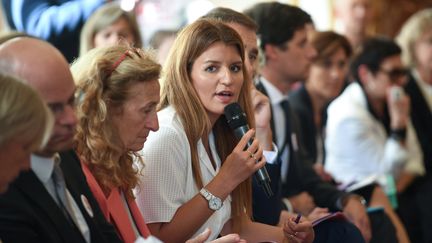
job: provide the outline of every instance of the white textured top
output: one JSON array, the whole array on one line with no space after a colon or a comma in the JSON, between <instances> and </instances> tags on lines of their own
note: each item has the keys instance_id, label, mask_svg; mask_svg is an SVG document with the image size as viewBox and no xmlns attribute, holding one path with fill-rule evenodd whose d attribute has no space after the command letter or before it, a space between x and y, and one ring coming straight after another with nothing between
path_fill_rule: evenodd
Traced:
<instances>
[{"instance_id":1,"label":"white textured top","mask_svg":"<svg viewBox=\"0 0 432 243\"><path fill-rule=\"evenodd\" d=\"M387 135L384 126L368 111L366 97L358 83L352 83L346 89L338 98L331 103L328 109L328 115L325 145L326 147L326 153L325 170L329 172L336 180L345 184L362 180L372 175L380 177L390 174L397 178L401 170L420 175L425 173L422 161L422 154L411 123L407 126L407 135L406 146L403 146L397 141Z\"/></svg>"},{"instance_id":2,"label":"white textured top","mask_svg":"<svg viewBox=\"0 0 432 243\"><path fill-rule=\"evenodd\" d=\"M201 188L197 188L193 177L190 148L187 137L179 117L172 107L168 107L157 113L160 127L158 131L150 133L142 151L145 166L142 172L141 182L139 187L136 191L136 201L147 223L164 222L170 222L179 207L180 207L198 194ZM219 157L216 153L213 134L209 136L210 146L214 160L217 166L216 170L214 169L201 140L197 144L203 182L204 185L208 184L215 176L218 172L221 166L221 162ZM207 227L211 229L211 233L209 240L214 239L218 236L226 222L230 219L231 213L231 198L229 195L224 203L222 208L216 211L194 235L195 237ZM184 219L186 224L188 219Z\"/></svg>"}]
</instances>

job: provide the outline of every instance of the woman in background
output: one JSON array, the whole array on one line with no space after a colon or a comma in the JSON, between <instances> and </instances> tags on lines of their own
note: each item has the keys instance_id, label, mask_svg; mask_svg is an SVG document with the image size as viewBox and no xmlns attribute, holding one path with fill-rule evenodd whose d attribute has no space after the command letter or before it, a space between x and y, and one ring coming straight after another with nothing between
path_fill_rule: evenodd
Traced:
<instances>
[{"instance_id":1,"label":"woman in background","mask_svg":"<svg viewBox=\"0 0 432 243\"><path fill-rule=\"evenodd\" d=\"M407 20L397 38L397 40L403 50L402 53L402 60L406 66L410 68L410 72L405 89L411 100L410 111L411 109L410 117L423 153L423 160L426 171L426 175L415 179L415 180L408 188L404 189L408 183L399 183L397 187L398 192L404 192L399 194L399 207L398 212L407 229L412 242L432 242L432 232L430 229L430 218L432 218L432 211L429 206L432 202L432 163L432 57L432 7L419 11Z\"/></svg>"},{"instance_id":2,"label":"woman in background","mask_svg":"<svg viewBox=\"0 0 432 243\"><path fill-rule=\"evenodd\" d=\"M159 85L158 80L161 67L146 53L141 50L120 45L110 47L97 48L80 57L71 67L72 73L77 86L77 97L78 101L77 114L79 120L76 137L77 149L88 183L104 214L108 221L114 225L121 239L127 243L133 242L140 236L147 238L150 233L135 203L132 190L138 183L138 171L132 164L137 151L141 150L150 131L155 131L159 128L156 113L156 106L159 101ZM143 160L139 159L137 163L141 164Z\"/></svg>"},{"instance_id":3,"label":"woman in background","mask_svg":"<svg viewBox=\"0 0 432 243\"><path fill-rule=\"evenodd\" d=\"M0 73L0 194L6 191L10 182L16 178L21 170L28 170L30 167L30 157L31 153L43 147L49 139L54 123L53 115L49 109L36 92L29 86L14 77Z\"/></svg>"},{"instance_id":4,"label":"woman in background","mask_svg":"<svg viewBox=\"0 0 432 243\"><path fill-rule=\"evenodd\" d=\"M117 3L108 3L97 10L85 23L81 32L80 41L80 56L92 49L96 47L109 46L119 44L119 42L123 41L130 45L138 48L142 48L142 41L140 31L134 13L124 11Z\"/></svg>"},{"instance_id":5,"label":"woman in background","mask_svg":"<svg viewBox=\"0 0 432 243\"><path fill-rule=\"evenodd\" d=\"M329 103L340 94L347 78L349 59L352 53L351 45L345 37L329 30L325 32L313 32L311 35L311 43L317 51L317 56L310 68L309 76L304 85L290 95L290 103L293 109L298 115L301 121L301 133L307 159L314 164L315 171L320 175L323 180L328 181L332 180L331 176L324 171L323 166L325 152L323 139L326 113L326 109Z\"/></svg>"}]
</instances>

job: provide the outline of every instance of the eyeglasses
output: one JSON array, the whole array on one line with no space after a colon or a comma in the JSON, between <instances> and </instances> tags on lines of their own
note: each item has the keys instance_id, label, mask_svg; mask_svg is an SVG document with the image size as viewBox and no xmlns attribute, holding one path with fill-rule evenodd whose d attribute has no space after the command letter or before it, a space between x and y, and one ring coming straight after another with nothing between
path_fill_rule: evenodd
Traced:
<instances>
[{"instance_id":1,"label":"eyeglasses","mask_svg":"<svg viewBox=\"0 0 432 243\"><path fill-rule=\"evenodd\" d=\"M377 71L382 72L389 76L391 80L396 80L400 78L405 77L409 74L409 70L405 68L396 68L388 70L381 68Z\"/></svg>"}]
</instances>

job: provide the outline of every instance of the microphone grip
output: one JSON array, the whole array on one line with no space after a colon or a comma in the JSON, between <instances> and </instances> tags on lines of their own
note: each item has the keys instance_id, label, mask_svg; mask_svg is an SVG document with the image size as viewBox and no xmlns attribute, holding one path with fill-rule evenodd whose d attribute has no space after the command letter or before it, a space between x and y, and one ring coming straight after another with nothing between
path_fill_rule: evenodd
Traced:
<instances>
[{"instance_id":1,"label":"microphone grip","mask_svg":"<svg viewBox=\"0 0 432 243\"><path fill-rule=\"evenodd\" d=\"M259 169L259 170L255 172L255 176L258 182L263 189L268 198L269 197L273 196L273 192L270 185L270 181L271 181L267 171L265 167L263 167ZM249 128L246 124L245 126L241 126L235 129L234 128L234 133L237 138L241 139L245 133L249 130ZM246 150L248 148L252 145L253 139L250 139L244 149ZM256 164L260 161L256 160L255 162Z\"/></svg>"}]
</instances>

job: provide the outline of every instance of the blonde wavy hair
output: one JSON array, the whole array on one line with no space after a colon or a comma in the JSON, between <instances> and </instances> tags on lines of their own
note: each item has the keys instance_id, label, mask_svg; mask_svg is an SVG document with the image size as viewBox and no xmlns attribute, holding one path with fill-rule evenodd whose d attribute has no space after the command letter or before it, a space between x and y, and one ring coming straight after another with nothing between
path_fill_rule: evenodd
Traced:
<instances>
[{"instance_id":1,"label":"blonde wavy hair","mask_svg":"<svg viewBox=\"0 0 432 243\"><path fill-rule=\"evenodd\" d=\"M27 85L22 81L15 77L0 73L0 147L13 139L16 139L24 144L30 144L29 148L31 152L41 149L48 141L51 135L54 122L54 118L51 111L33 88Z\"/></svg>"},{"instance_id":2,"label":"blonde wavy hair","mask_svg":"<svg viewBox=\"0 0 432 243\"><path fill-rule=\"evenodd\" d=\"M225 116L221 116L212 128L205 108L202 103L192 83L191 74L192 66L196 59L214 43L221 42L227 45L235 47L244 64L244 48L241 38L236 31L219 21L204 19L200 19L184 28L178 35L168 56L167 62L165 63L162 77L161 100L159 110L164 108L170 105L174 107L180 118L184 127L190 146L192 158L192 166L194 178L198 189L203 187L202 177L200 171L200 164L197 149L197 144L200 139L208 134L213 130L215 135L217 150L222 162L227 158L237 144L237 140L227 124ZM233 218L239 216L245 212L251 217L251 179L249 178L238 186L233 192L232 214ZM254 127L253 112L251 102L250 86L252 82L248 78L245 67L242 69L244 80L241 90L238 102L241 106L249 119L249 127Z\"/></svg>"},{"instance_id":3,"label":"blonde wavy hair","mask_svg":"<svg viewBox=\"0 0 432 243\"><path fill-rule=\"evenodd\" d=\"M125 11L121 8L117 2L111 2L113 3L108 3L96 10L85 23L82 29L80 36L80 47L79 56L83 55L95 47L94 44L94 39L97 33L121 19L125 19L129 25L135 40L133 44L136 48L141 48L143 45L139 27L137 22L134 13Z\"/></svg>"},{"instance_id":4,"label":"blonde wavy hair","mask_svg":"<svg viewBox=\"0 0 432 243\"><path fill-rule=\"evenodd\" d=\"M396 40L402 49L402 59L404 63L410 67L414 67L418 64L415 56L415 49L416 41L427 31L432 30L432 8L428 8L420 11L411 16L403 25L400 32L396 38Z\"/></svg>"},{"instance_id":5,"label":"blonde wavy hair","mask_svg":"<svg viewBox=\"0 0 432 243\"><path fill-rule=\"evenodd\" d=\"M136 83L152 81L159 78L161 67L154 59L151 54L140 49L123 46L114 46L110 47L95 48L78 59L73 63L71 69L77 88L76 93L78 102L77 109L78 124L76 137L77 145L77 151L81 159L85 162L106 194L114 187L120 187L132 197L132 190L138 183L138 168L142 168L142 160L133 151L127 151L121 141L118 131L112 123L112 118L129 98L129 88ZM134 167L133 163L134 159L138 160L139 166Z\"/></svg>"}]
</instances>

